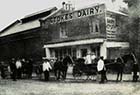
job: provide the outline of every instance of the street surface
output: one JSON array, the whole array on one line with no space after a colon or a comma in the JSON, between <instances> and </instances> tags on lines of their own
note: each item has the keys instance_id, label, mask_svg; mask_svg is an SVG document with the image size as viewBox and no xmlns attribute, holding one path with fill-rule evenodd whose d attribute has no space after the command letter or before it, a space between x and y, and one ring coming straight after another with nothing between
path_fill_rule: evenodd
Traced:
<instances>
[{"instance_id":1,"label":"street surface","mask_svg":"<svg viewBox=\"0 0 140 95\"><path fill-rule=\"evenodd\" d=\"M132 76L131 74L127 74L123 75L123 81L119 82L116 82L116 74L109 74L107 73L108 82L107 82L103 84L99 84L99 82L95 80L98 78L95 76L91 78L93 80L86 80L86 76L83 76L77 79L74 79L72 75L72 69L70 66L68 70L67 78L65 81L63 80L56 81L54 78L54 74L52 73L51 72L51 77L49 82L45 82L43 79L43 73L41 78L37 77L34 73L32 79L21 79L16 81L12 81L12 79L1 79L0 77L0 95L140 95L140 80L136 83L132 82Z\"/></svg>"},{"instance_id":2,"label":"street surface","mask_svg":"<svg viewBox=\"0 0 140 95\"><path fill-rule=\"evenodd\" d=\"M51 76L51 80L48 82L46 82L37 78L34 77L33 79L23 79L21 80L13 81L10 79L0 79L0 95L140 95L140 81L136 83L130 81L132 80L131 75L125 74L123 77L123 81L121 82L116 82L115 80L116 78L116 74L108 74L107 76L109 81L107 83L103 84L99 84L97 81L93 80L85 80L85 79L84 75L81 79L75 79L69 74L66 80L64 82L63 80L57 81Z\"/></svg>"}]
</instances>

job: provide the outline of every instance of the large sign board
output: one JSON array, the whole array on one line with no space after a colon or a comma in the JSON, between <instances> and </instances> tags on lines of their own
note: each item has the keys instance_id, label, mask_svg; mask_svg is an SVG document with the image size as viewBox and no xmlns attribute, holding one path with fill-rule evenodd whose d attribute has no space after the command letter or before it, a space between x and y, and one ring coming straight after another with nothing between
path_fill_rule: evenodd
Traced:
<instances>
[{"instance_id":1,"label":"large sign board","mask_svg":"<svg viewBox=\"0 0 140 95\"><path fill-rule=\"evenodd\" d=\"M116 30L117 32L116 25L116 19L114 17L108 16L106 18L106 27L107 39L116 39Z\"/></svg>"},{"instance_id":2,"label":"large sign board","mask_svg":"<svg viewBox=\"0 0 140 95\"><path fill-rule=\"evenodd\" d=\"M101 5L95 5L97 6L90 7L83 9L78 10L71 12L60 15L53 17L49 18L51 24L64 22L67 21L80 18L90 16L101 14L105 12L105 5L103 4L99 4Z\"/></svg>"}]
</instances>

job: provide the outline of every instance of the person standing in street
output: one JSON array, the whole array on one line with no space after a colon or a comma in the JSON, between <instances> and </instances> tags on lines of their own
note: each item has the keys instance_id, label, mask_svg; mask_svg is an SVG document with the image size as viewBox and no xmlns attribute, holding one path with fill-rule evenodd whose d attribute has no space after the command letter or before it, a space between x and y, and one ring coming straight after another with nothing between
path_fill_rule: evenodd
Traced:
<instances>
[{"instance_id":1,"label":"person standing in street","mask_svg":"<svg viewBox=\"0 0 140 95\"><path fill-rule=\"evenodd\" d=\"M123 72L125 64L124 63L122 58L120 57L119 57L114 61L116 61L117 67L116 68L118 72L117 73L117 77L116 81L118 82L118 80L121 81L122 81ZM120 76L120 80L119 79Z\"/></svg>"},{"instance_id":2,"label":"person standing in street","mask_svg":"<svg viewBox=\"0 0 140 95\"><path fill-rule=\"evenodd\" d=\"M17 73L17 78L20 79L21 79L22 73L22 64L20 60L21 59L17 59L16 63Z\"/></svg>"},{"instance_id":3,"label":"person standing in street","mask_svg":"<svg viewBox=\"0 0 140 95\"><path fill-rule=\"evenodd\" d=\"M1 76L4 80L6 76L5 71L5 65L3 60L2 62L1 60L0 65Z\"/></svg>"},{"instance_id":4,"label":"person standing in street","mask_svg":"<svg viewBox=\"0 0 140 95\"><path fill-rule=\"evenodd\" d=\"M92 64L91 55L92 54L88 53L87 54L85 58L85 64Z\"/></svg>"},{"instance_id":5,"label":"person standing in street","mask_svg":"<svg viewBox=\"0 0 140 95\"><path fill-rule=\"evenodd\" d=\"M15 62L15 59L13 57L12 60L10 63L11 78L14 80L12 81L16 81L17 75L17 70Z\"/></svg>"},{"instance_id":6,"label":"person standing in street","mask_svg":"<svg viewBox=\"0 0 140 95\"><path fill-rule=\"evenodd\" d=\"M132 68L133 81L133 82L137 82L137 81L139 77L139 66L137 62L137 60L134 54L132 52L132 54L134 61Z\"/></svg>"},{"instance_id":7,"label":"person standing in street","mask_svg":"<svg viewBox=\"0 0 140 95\"><path fill-rule=\"evenodd\" d=\"M86 57L85 58L85 64L91 64L95 63L95 60L96 56L94 52L90 52L92 53L87 53Z\"/></svg>"},{"instance_id":8,"label":"person standing in street","mask_svg":"<svg viewBox=\"0 0 140 95\"><path fill-rule=\"evenodd\" d=\"M49 81L50 74L49 73L49 72L52 68L50 64L48 59L44 59L43 65L43 69L45 81Z\"/></svg>"},{"instance_id":9,"label":"person standing in street","mask_svg":"<svg viewBox=\"0 0 140 95\"><path fill-rule=\"evenodd\" d=\"M105 77L104 73L105 67L103 59L103 57L102 55L97 63L97 67L98 73L99 74L101 75L101 79L100 83L104 83Z\"/></svg>"},{"instance_id":10,"label":"person standing in street","mask_svg":"<svg viewBox=\"0 0 140 95\"><path fill-rule=\"evenodd\" d=\"M137 63L135 62L133 65L132 69L133 81L133 82L137 82L137 81L139 77L138 74L139 76L139 67Z\"/></svg>"},{"instance_id":11,"label":"person standing in street","mask_svg":"<svg viewBox=\"0 0 140 95\"><path fill-rule=\"evenodd\" d=\"M32 58L29 59L28 68L28 78L32 78L33 67L33 63L34 63Z\"/></svg>"}]
</instances>

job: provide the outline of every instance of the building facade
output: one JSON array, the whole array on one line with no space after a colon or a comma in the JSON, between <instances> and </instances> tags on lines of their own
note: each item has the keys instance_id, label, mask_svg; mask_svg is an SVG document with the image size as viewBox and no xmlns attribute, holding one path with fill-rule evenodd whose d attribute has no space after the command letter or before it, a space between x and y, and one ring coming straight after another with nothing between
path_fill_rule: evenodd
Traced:
<instances>
[{"instance_id":1,"label":"building facade","mask_svg":"<svg viewBox=\"0 0 140 95\"><path fill-rule=\"evenodd\" d=\"M39 20L41 19L39 18L43 18L49 15L58 9L55 7L52 8L49 8L36 13L34 13L18 20L13 23L0 32L0 60L5 60L13 58L33 58L34 60L41 59L45 55L44 50L43 48L42 48L44 44L43 39L44 39L42 35L45 34L41 32L42 28Z\"/></svg>"},{"instance_id":2,"label":"building facade","mask_svg":"<svg viewBox=\"0 0 140 95\"><path fill-rule=\"evenodd\" d=\"M58 11L56 7L55 7L36 13L27 16L21 19L16 21L9 26L2 30L0 34L0 59L8 59L20 57L21 58L33 58L34 60L41 59L45 56L48 58L58 58L63 57L66 55L70 55L73 57L79 58L84 57L89 53L96 53L94 54L98 57L103 55L105 59L113 59L123 53L127 52L128 48L129 50L129 45L127 37L127 31L125 31L125 25L127 22L128 16L122 13L107 10L105 5L103 4L96 4L98 5L90 6L82 9L76 10L72 10L74 9L67 5L67 9L63 4L63 8L59 9Z\"/></svg>"},{"instance_id":3,"label":"building facade","mask_svg":"<svg viewBox=\"0 0 140 95\"><path fill-rule=\"evenodd\" d=\"M125 31L125 25L127 22L128 16L124 14L119 12L115 12L107 10L105 5L103 4L96 4L98 5L91 6L78 10L74 10L66 11L63 9L61 9L55 13L41 20L43 30L47 35L46 40L44 46L47 58L58 58L63 57L66 55L70 55L73 57L79 58L81 57L85 57L87 53L96 53L94 54L98 57L103 55L105 59L113 59L123 53L126 53L129 48L129 44L127 41L127 31Z\"/></svg>"}]
</instances>

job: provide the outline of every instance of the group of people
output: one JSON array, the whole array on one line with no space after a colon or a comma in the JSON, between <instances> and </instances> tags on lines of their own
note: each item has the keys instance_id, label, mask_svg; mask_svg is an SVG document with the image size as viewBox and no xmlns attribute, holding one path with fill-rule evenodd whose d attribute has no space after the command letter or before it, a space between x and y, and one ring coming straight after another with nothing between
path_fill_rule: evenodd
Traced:
<instances>
[{"instance_id":1,"label":"group of people","mask_svg":"<svg viewBox=\"0 0 140 95\"><path fill-rule=\"evenodd\" d=\"M97 69L98 73L100 76L100 83L104 83L104 80L107 80L106 74L106 70L103 57L102 55L98 60L97 63ZM95 60L97 58L94 52L90 52L92 53L87 53L87 54L84 58L85 60L85 64L95 64L96 63Z\"/></svg>"},{"instance_id":2,"label":"group of people","mask_svg":"<svg viewBox=\"0 0 140 95\"><path fill-rule=\"evenodd\" d=\"M31 78L32 76L33 69L33 65L34 63L32 59L26 60L23 58L22 59L16 58L18 59L12 58L10 62L9 61L9 65L8 68L10 72L11 77L15 82L17 79L21 79L26 73L27 78ZM73 63L73 61L71 57L66 57L65 60L63 58L63 62L62 61L61 59L61 62L57 61L59 62L52 62L57 64L53 64L53 67L50 60L46 58L43 58L43 61L41 65L43 67L41 67L43 74L44 72L44 77L45 81L49 81L50 73L49 75L50 70L54 69L53 70L55 71L55 76L57 76L57 75L56 75L57 70L62 71L64 71L64 74L62 75L65 75L64 80L66 77L67 69L68 69L67 65L68 61L69 63ZM103 56L101 56L96 63L97 63L97 70L98 74L100 77L99 82L101 83L105 83L103 82L107 81L106 72L106 67ZM138 73L139 75L139 67L136 60L134 60L133 69L132 67L133 81L136 82L137 82L138 78L139 78ZM85 57L84 61L85 59L85 64L93 64L95 61L96 57L94 53L90 54L89 54ZM5 65L4 61L1 61L0 63L1 77L4 78L5 78L4 65ZM116 61L116 63L122 65L120 64L124 64L123 60L120 58L119 57ZM60 77L60 71L57 78L58 80ZM119 78L122 78L122 72L124 71L121 71L121 75L120 75L121 77ZM58 63L67 63L65 64L58 64ZM117 78L118 80L119 74L118 72ZM121 70L124 70L120 68L118 68ZM61 66L56 66L59 65ZM66 71L65 69L66 67Z\"/></svg>"},{"instance_id":3,"label":"group of people","mask_svg":"<svg viewBox=\"0 0 140 95\"><path fill-rule=\"evenodd\" d=\"M103 83L106 81L107 81L106 71L106 67L105 63L104 58L103 56L99 57L98 62L96 59L98 58L94 55L96 54L92 52L93 53L86 53L88 54L84 57L85 61L85 64L92 64L96 63L97 64L97 68L98 76L101 78L99 79L100 81L98 82ZM125 65L125 64L122 58L121 59L121 55L120 57L116 58L114 63L118 65L114 68L118 70L117 75L117 80L118 82L120 76L120 80L122 80L122 76ZM137 61L136 58L133 53L131 55L133 56L132 69L133 82L137 82L139 77L139 66Z\"/></svg>"},{"instance_id":4,"label":"group of people","mask_svg":"<svg viewBox=\"0 0 140 95\"><path fill-rule=\"evenodd\" d=\"M97 69L98 73L101 77L99 82L101 83L105 83L103 82L107 81L106 70L106 66L105 65L103 56L101 56L97 63ZM120 80L122 80L122 74L124 69L123 69L125 64L124 64L122 59L120 58L118 58L114 61L116 61L115 64L119 65L119 66L115 68L119 69L117 73L117 82L120 75ZM137 82L139 77L139 67L137 62L135 61L132 65L132 77L133 81L132 79L133 82Z\"/></svg>"},{"instance_id":5,"label":"group of people","mask_svg":"<svg viewBox=\"0 0 140 95\"><path fill-rule=\"evenodd\" d=\"M5 62L3 61L1 61L1 66L0 64L1 69L0 67L1 73L1 77L4 78L6 77L6 72L5 68L6 70L5 66L4 68L5 64L9 65L7 67L8 70L7 70L10 74L10 75L14 82L15 81L18 79L24 78L23 77L25 74L27 78L31 78L32 77L33 63L32 59L26 60L23 58L22 59L18 58L17 59L13 58L7 63L3 63Z\"/></svg>"}]
</instances>

